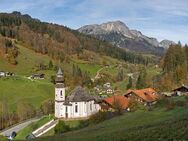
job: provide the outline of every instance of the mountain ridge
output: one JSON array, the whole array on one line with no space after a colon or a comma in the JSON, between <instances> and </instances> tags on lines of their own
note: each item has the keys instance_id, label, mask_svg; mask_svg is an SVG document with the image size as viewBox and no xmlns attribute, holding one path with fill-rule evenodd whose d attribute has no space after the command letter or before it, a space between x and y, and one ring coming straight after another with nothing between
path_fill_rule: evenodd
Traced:
<instances>
[{"instance_id":1,"label":"mountain ridge","mask_svg":"<svg viewBox=\"0 0 188 141\"><path fill-rule=\"evenodd\" d=\"M112 44L122 48L126 48L133 51L144 52L151 52L153 51L154 53L161 52L161 53L165 51L163 50L166 49L172 44L175 44L175 42L167 40L164 40L160 42L155 38L146 36L139 31L134 29L129 29L129 28L126 24L121 21L117 20L119 21L112 21L100 24L96 24L88 25L83 26L78 29L77 30L82 33L89 35L91 35L99 39L101 39L109 42L112 43ZM114 36L113 33L116 33L116 40L112 40L112 37L108 37L110 36ZM133 46L138 46L136 47L131 47Z\"/></svg>"}]
</instances>

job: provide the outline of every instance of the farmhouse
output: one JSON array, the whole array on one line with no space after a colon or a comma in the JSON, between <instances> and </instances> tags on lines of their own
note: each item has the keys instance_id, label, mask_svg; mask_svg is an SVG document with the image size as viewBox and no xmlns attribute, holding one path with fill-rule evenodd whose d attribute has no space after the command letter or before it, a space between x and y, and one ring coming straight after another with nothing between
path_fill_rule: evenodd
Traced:
<instances>
[{"instance_id":1,"label":"farmhouse","mask_svg":"<svg viewBox=\"0 0 188 141\"><path fill-rule=\"evenodd\" d=\"M0 71L0 77L5 77L6 75L7 74L3 71Z\"/></svg>"},{"instance_id":2,"label":"farmhouse","mask_svg":"<svg viewBox=\"0 0 188 141\"><path fill-rule=\"evenodd\" d=\"M0 77L5 77L14 76L14 73L10 72L0 71Z\"/></svg>"},{"instance_id":3,"label":"farmhouse","mask_svg":"<svg viewBox=\"0 0 188 141\"><path fill-rule=\"evenodd\" d=\"M63 73L61 69L59 69L55 80L56 84L55 91L55 117L57 118L76 119L82 118L86 118L96 113L100 110L100 106L97 101L97 99L93 96L89 95L83 88L79 86L74 89L70 94L69 96L66 96L65 93L64 78Z\"/></svg>"},{"instance_id":4,"label":"farmhouse","mask_svg":"<svg viewBox=\"0 0 188 141\"><path fill-rule=\"evenodd\" d=\"M106 98L103 100L102 101L101 106L102 110L111 110L109 111L113 110L114 106L117 104L122 107L122 109L126 110L130 110L128 108L128 104L129 100L125 97L121 95L114 95L114 96L107 98Z\"/></svg>"},{"instance_id":5,"label":"farmhouse","mask_svg":"<svg viewBox=\"0 0 188 141\"><path fill-rule=\"evenodd\" d=\"M173 94L171 95L178 96L187 95L188 93L188 86L182 85L182 86L177 88L173 90Z\"/></svg>"},{"instance_id":6,"label":"farmhouse","mask_svg":"<svg viewBox=\"0 0 188 141\"><path fill-rule=\"evenodd\" d=\"M143 105L149 105L155 103L158 98L158 94L157 93L154 89L150 88L144 88L146 89L134 90L128 90L126 94L124 96L128 98L129 99L135 99L140 102L143 103L145 104Z\"/></svg>"},{"instance_id":7,"label":"farmhouse","mask_svg":"<svg viewBox=\"0 0 188 141\"><path fill-rule=\"evenodd\" d=\"M33 79L44 79L45 74L32 74L30 77Z\"/></svg>"},{"instance_id":8,"label":"farmhouse","mask_svg":"<svg viewBox=\"0 0 188 141\"><path fill-rule=\"evenodd\" d=\"M114 93L114 90L109 82L107 83L106 83L102 86L96 85L98 86L94 87L95 92L97 92L99 94L104 96L105 97L106 96Z\"/></svg>"}]
</instances>

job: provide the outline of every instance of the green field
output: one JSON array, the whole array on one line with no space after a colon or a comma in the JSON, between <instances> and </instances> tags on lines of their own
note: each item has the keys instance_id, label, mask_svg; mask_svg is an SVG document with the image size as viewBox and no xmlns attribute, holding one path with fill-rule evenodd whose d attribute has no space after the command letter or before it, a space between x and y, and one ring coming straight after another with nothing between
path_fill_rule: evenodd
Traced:
<instances>
[{"instance_id":1,"label":"green field","mask_svg":"<svg viewBox=\"0 0 188 141\"><path fill-rule=\"evenodd\" d=\"M146 111L140 110L133 113L126 113L123 115L103 122L99 124L90 126L79 130L66 133L60 136L45 137L36 139L36 141L78 141L78 140L85 141L120 141L129 140L134 141L147 140L145 141L158 140L184 140L188 139L187 133L188 129L187 125L188 123L188 112L187 107L176 107L175 109L167 111L165 108L156 108L151 111Z\"/></svg>"},{"instance_id":2,"label":"green field","mask_svg":"<svg viewBox=\"0 0 188 141\"><path fill-rule=\"evenodd\" d=\"M54 96L54 87L52 83L44 81L44 80L39 81L39 80L32 81L27 79L28 78L16 77L8 78L0 78L0 86L1 90L0 95L0 103L6 102L9 105L7 105L13 112L14 110L15 112L17 103L21 102L25 101L24 102L32 104L34 107L38 108L44 100L55 97Z\"/></svg>"}]
</instances>

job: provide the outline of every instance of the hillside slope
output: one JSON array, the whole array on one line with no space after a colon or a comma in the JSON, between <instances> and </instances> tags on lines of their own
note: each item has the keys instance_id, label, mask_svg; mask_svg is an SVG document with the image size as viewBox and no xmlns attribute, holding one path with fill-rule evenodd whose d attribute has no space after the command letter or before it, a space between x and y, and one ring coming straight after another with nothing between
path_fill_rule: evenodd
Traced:
<instances>
[{"instance_id":1,"label":"hillside slope","mask_svg":"<svg viewBox=\"0 0 188 141\"><path fill-rule=\"evenodd\" d=\"M96 125L91 126L83 129L71 132L69 132L59 136L58 135L51 137L38 138L36 141L48 141L52 140L57 141L75 141L79 140L86 141L91 140L89 141L94 141L98 140L103 141L125 141L123 140L130 141L128 140L134 141L138 141L143 140L147 141L156 140L184 140L188 139L188 137L186 133L188 129L186 125L188 122L187 120L188 116L188 111L184 108L177 107L174 109L169 111L165 111L165 109L156 109L152 111L147 112L142 111L138 111L134 113L126 113L122 116L111 119Z\"/></svg>"}]
</instances>

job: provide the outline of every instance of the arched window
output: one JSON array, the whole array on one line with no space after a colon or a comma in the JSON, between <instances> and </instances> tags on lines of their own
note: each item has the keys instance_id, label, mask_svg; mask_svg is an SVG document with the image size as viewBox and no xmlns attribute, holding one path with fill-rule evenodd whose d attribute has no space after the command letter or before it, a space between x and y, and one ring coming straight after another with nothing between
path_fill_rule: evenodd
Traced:
<instances>
[{"instance_id":1,"label":"arched window","mask_svg":"<svg viewBox=\"0 0 188 141\"><path fill-rule=\"evenodd\" d=\"M62 93L62 89L60 92L60 96L64 95Z\"/></svg>"},{"instance_id":2,"label":"arched window","mask_svg":"<svg viewBox=\"0 0 188 141\"><path fill-rule=\"evenodd\" d=\"M75 105L75 113L79 112L78 111L78 105Z\"/></svg>"},{"instance_id":3,"label":"arched window","mask_svg":"<svg viewBox=\"0 0 188 141\"><path fill-rule=\"evenodd\" d=\"M90 103L90 111L92 111L92 103Z\"/></svg>"}]
</instances>

